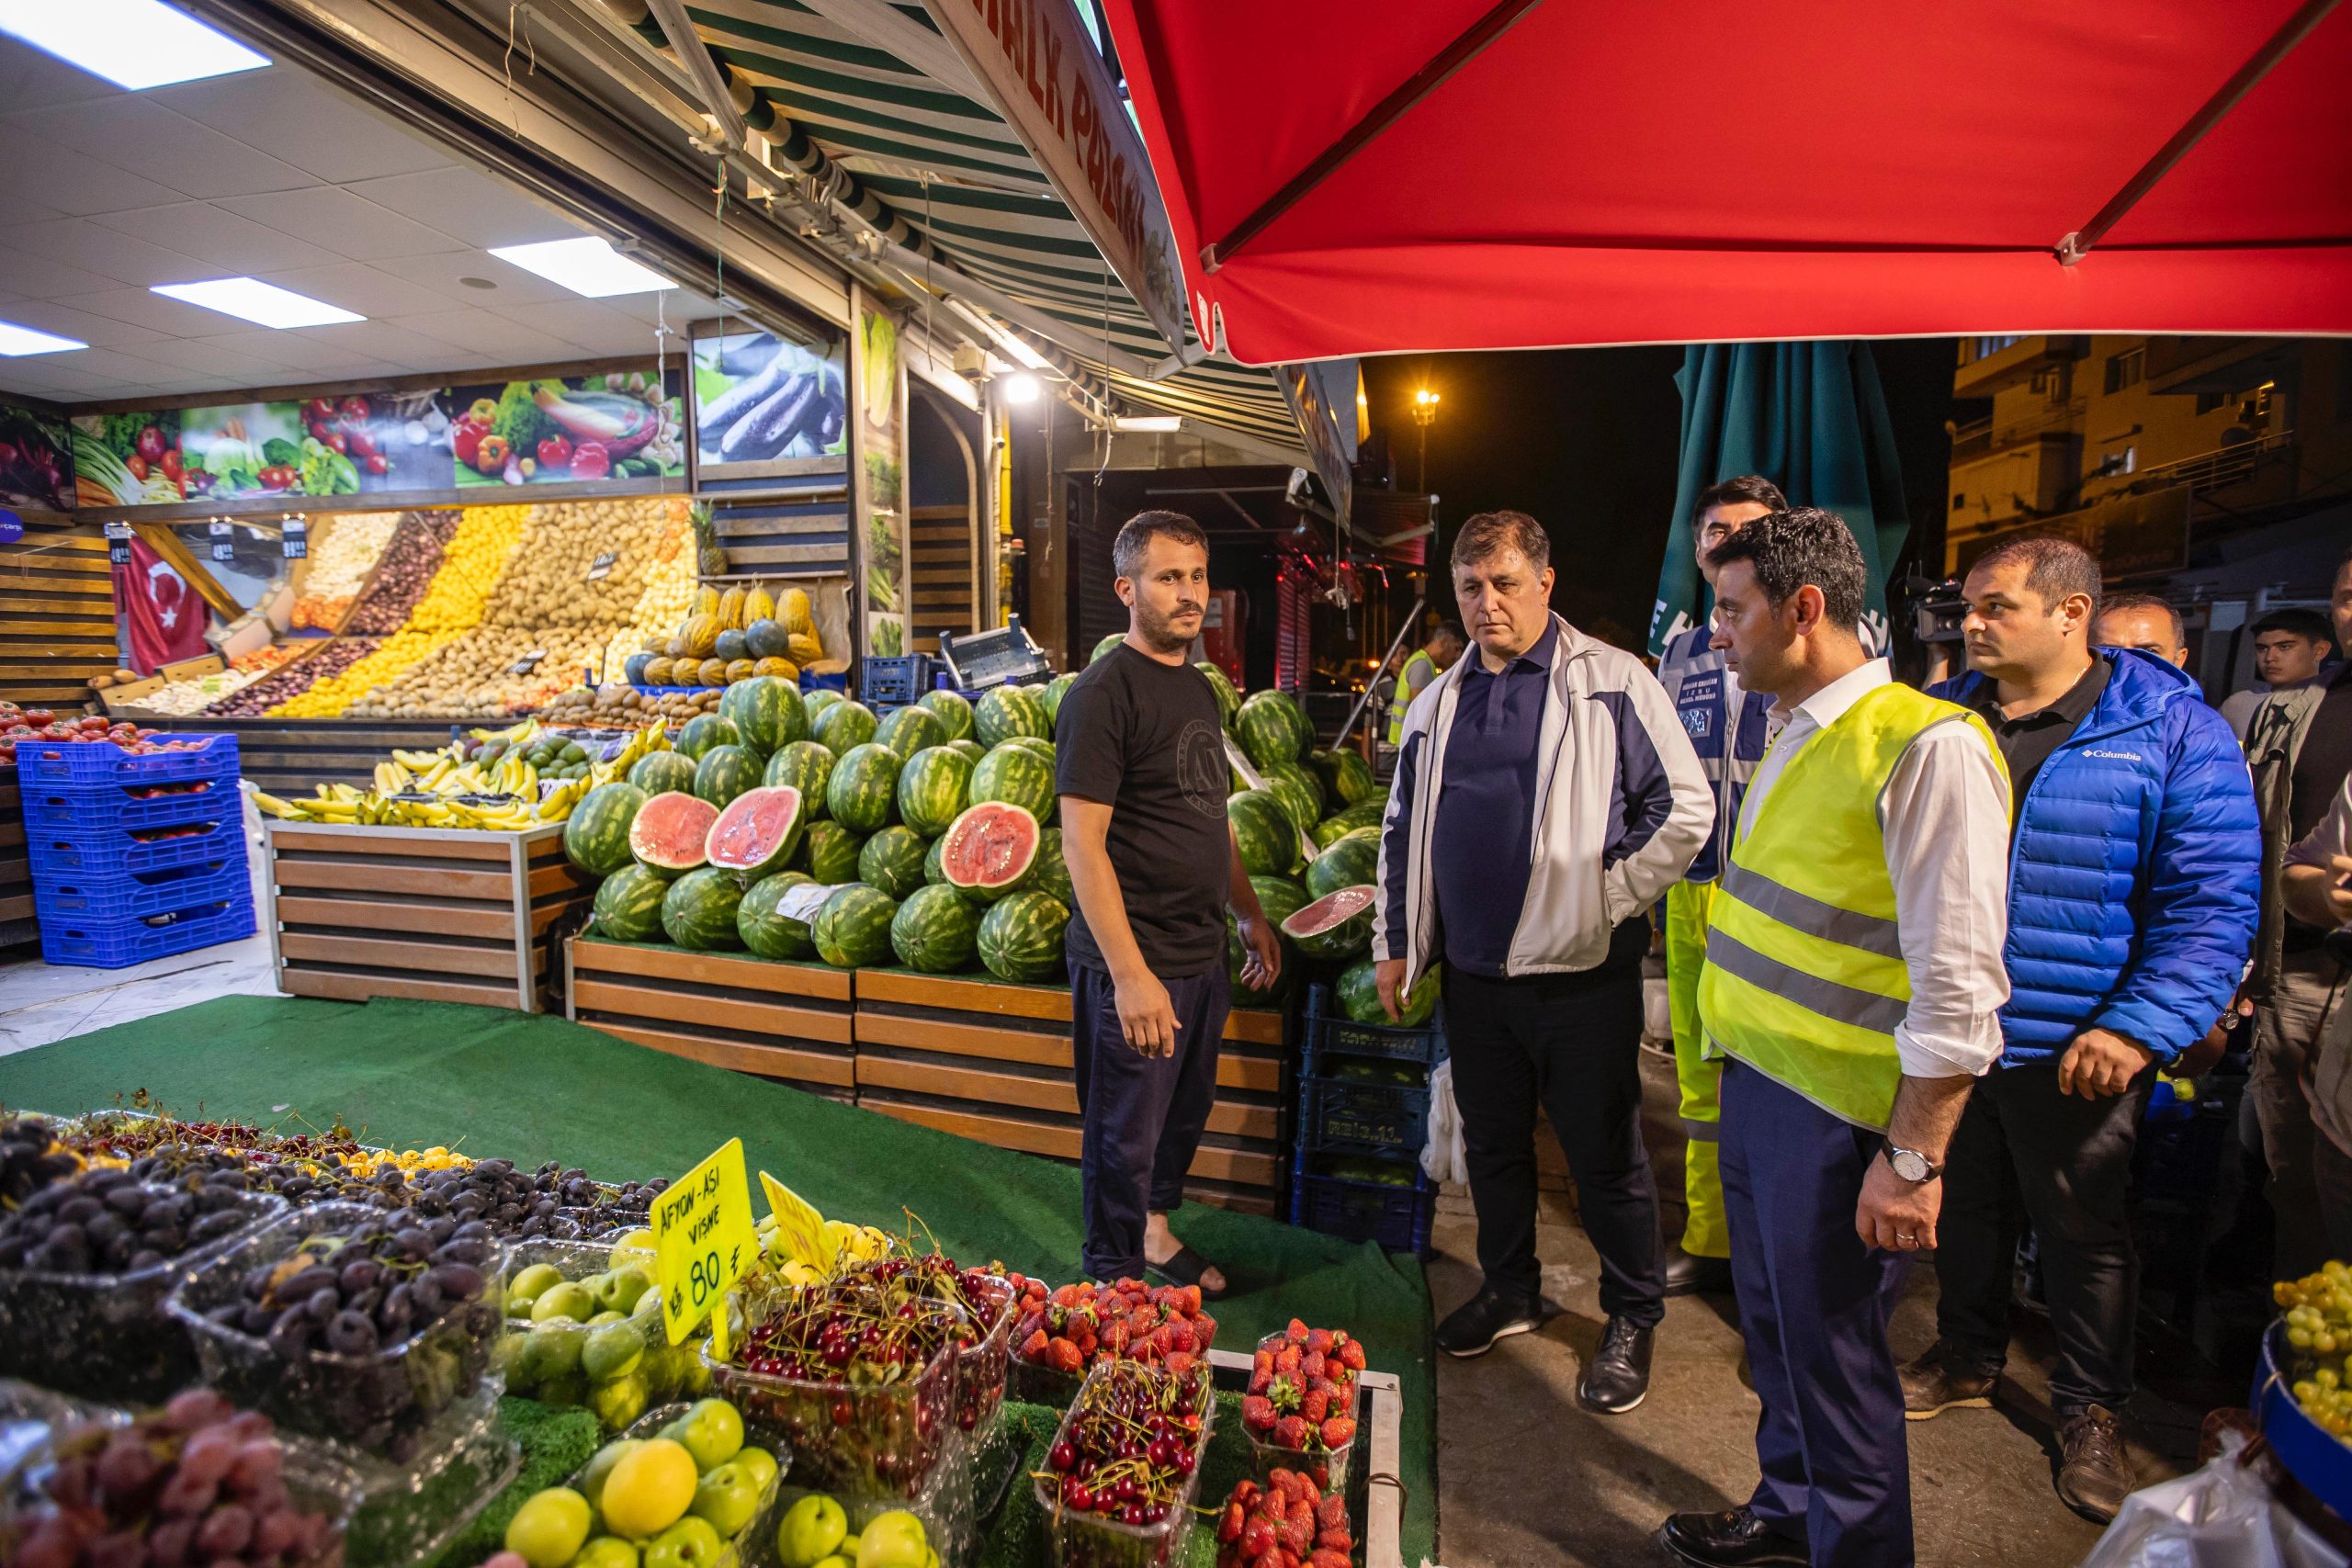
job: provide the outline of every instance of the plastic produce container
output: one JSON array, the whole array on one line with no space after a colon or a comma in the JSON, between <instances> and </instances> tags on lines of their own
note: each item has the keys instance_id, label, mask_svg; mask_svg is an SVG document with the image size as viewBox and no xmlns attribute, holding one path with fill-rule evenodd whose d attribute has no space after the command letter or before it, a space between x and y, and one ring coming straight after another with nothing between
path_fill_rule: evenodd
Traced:
<instances>
[{"instance_id":1,"label":"plastic produce container","mask_svg":"<svg viewBox=\"0 0 2352 1568\"><path fill-rule=\"evenodd\" d=\"M187 1330L165 1314L166 1297L190 1275L216 1264L287 1210L283 1201L263 1194L237 1192L230 1208L244 1221L235 1231L170 1259L130 1273L55 1274L29 1269L0 1269L0 1372L34 1379L48 1386L97 1397L160 1403L196 1377L199 1359Z\"/></svg>"},{"instance_id":2,"label":"plastic produce container","mask_svg":"<svg viewBox=\"0 0 2352 1568\"><path fill-rule=\"evenodd\" d=\"M978 1343L960 1351L957 1358L955 1411L957 1428L967 1434L976 1434L989 1427L1005 1397L1012 1356L1011 1336L1017 1319L1011 1282L1000 1281L996 1302L986 1318L974 1324L982 1335Z\"/></svg>"},{"instance_id":3,"label":"plastic produce container","mask_svg":"<svg viewBox=\"0 0 2352 1568\"><path fill-rule=\"evenodd\" d=\"M696 1564L696 1568L738 1568L738 1564L767 1564L775 1562L776 1531L785 1510L783 1496L785 1478L793 1465L793 1453L781 1434L756 1422L745 1421L745 1448L763 1448L775 1456L778 1465L747 1523L724 1543L718 1557ZM659 1437L662 1428L690 1412L690 1404L677 1401L648 1410L619 1435L624 1438L640 1440ZM569 1477L564 1484L582 1492L587 1466Z\"/></svg>"},{"instance_id":4,"label":"plastic produce container","mask_svg":"<svg viewBox=\"0 0 2352 1568\"><path fill-rule=\"evenodd\" d=\"M429 1427L454 1404L497 1382L488 1376L492 1349L503 1321L503 1249L492 1242L483 1292L470 1302L461 1303L404 1342L363 1357L311 1348L287 1359L261 1339L210 1321L209 1310L243 1300L243 1280L251 1269L282 1260L309 1235L387 1220L385 1213L356 1203L324 1203L296 1211L265 1225L184 1280L165 1303L166 1310L194 1337L204 1380L242 1405L265 1411L289 1428L340 1439L357 1449L403 1463L424 1450Z\"/></svg>"},{"instance_id":5,"label":"plastic produce container","mask_svg":"<svg viewBox=\"0 0 2352 1568\"><path fill-rule=\"evenodd\" d=\"M537 1321L509 1312L492 1355L492 1364L507 1392L551 1404L588 1408L608 1433L626 1429L650 1408L695 1392L708 1381L694 1346L671 1347L658 1308L639 1311L639 1301L632 1301L618 1324L590 1324L564 1316ZM613 1270L610 1244L532 1238L507 1244L505 1286L509 1290L524 1271L541 1263L556 1268L566 1281L586 1282ZM617 1367L609 1359L633 1346L637 1359Z\"/></svg>"},{"instance_id":6,"label":"plastic produce container","mask_svg":"<svg viewBox=\"0 0 2352 1568\"><path fill-rule=\"evenodd\" d=\"M350 1568L382 1568L430 1562L520 1473L521 1447L504 1433L497 1420L499 1390L487 1381L475 1393L448 1405L424 1432L410 1461L395 1462L335 1443L324 1446L350 1467L357 1481L360 1497L347 1536Z\"/></svg>"},{"instance_id":7,"label":"plastic produce container","mask_svg":"<svg viewBox=\"0 0 2352 1568\"><path fill-rule=\"evenodd\" d=\"M1430 1091L1426 1085L1392 1084L1356 1078L1303 1076L1301 1079L1301 1146L1312 1151L1351 1147L1418 1153L1426 1142Z\"/></svg>"},{"instance_id":8,"label":"plastic produce container","mask_svg":"<svg viewBox=\"0 0 2352 1568\"><path fill-rule=\"evenodd\" d=\"M202 743L175 750L133 754L109 741L45 744L28 749L20 748L17 760L21 784L27 793L60 786L117 786L125 788L198 781L236 781L240 773L237 738L230 734L171 736L172 740Z\"/></svg>"},{"instance_id":9,"label":"plastic produce container","mask_svg":"<svg viewBox=\"0 0 2352 1568\"><path fill-rule=\"evenodd\" d=\"M27 827L28 855L44 874L52 876L139 874L176 867L244 858L245 850L236 795L232 792L191 811L187 819L169 826L135 828L78 826L73 829Z\"/></svg>"},{"instance_id":10,"label":"plastic produce container","mask_svg":"<svg viewBox=\"0 0 2352 1568\"><path fill-rule=\"evenodd\" d=\"M1447 1053L1443 1030L1435 1023L1415 1027L1381 1023L1359 1023L1336 1011L1329 987L1318 986L1310 989L1306 1018L1303 1061L1307 1071L1321 1071L1319 1064L1326 1054L1376 1057L1432 1066Z\"/></svg>"},{"instance_id":11,"label":"plastic produce container","mask_svg":"<svg viewBox=\"0 0 2352 1568\"><path fill-rule=\"evenodd\" d=\"M147 873L85 877L76 874L38 880L35 885L35 910L44 923L61 919L113 922L144 918L211 904L227 905L249 896L251 875L243 856Z\"/></svg>"},{"instance_id":12,"label":"plastic produce container","mask_svg":"<svg viewBox=\"0 0 2352 1568\"><path fill-rule=\"evenodd\" d=\"M1049 1473L1034 1482L1038 1506L1048 1520L1053 1546L1051 1561L1061 1568L1148 1568L1182 1559L1184 1538L1189 1534L1204 1458L1215 1422L1216 1402L1212 1382L1204 1365L1196 1378L1202 1427L1193 1450L1194 1467L1161 1520L1152 1525L1130 1526L1096 1513L1078 1513L1061 1505L1059 1475ZM1114 1376L1169 1376L1139 1362L1100 1363L1086 1378L1088 1388ZM1057 1429L1053 1442L1056 1446L1069 1438L1079 1408L1075 1401Z\"/></svg>"},{"instance_id":13,"label":"plastic produce container","mask_svg":"<svg viewBox=\"0 0 2352 1568\"><path fill-rule=\"evenodd\" d=\"M1361 1373L1351 1373L1351 1393L1346 1408L1330 1410L1328 1415L1343 1416L1356 1423L1356 1441L1342 1450L1324 1450L1318 1442L1305 1450L1284 1448L1244 1427L1253 1452L1253 1477L1262 1483L1274 1469L1285 1469L1309 1475L1321 1492L1346 1494L1355 1449L1364 1438L1361 1419L1363 1390ZM1279 1331L1260 1340L1257 1349L1280 1351L1288 1341Z\"/></svg>"},{"instance_id":14,"label":"plastic produce container","mask_svg":"<svg viewBox=\"0 0 2352 1568\"><path fill-rule=\"evenodd\" d=\"M234 810L239 794L232 780L198 780L148 786L64 784L26 793L22 804L27 825L80 832L111 829L134 829L174 827L194 822L220 820L224 809ZM162 792L144 795L132 793L135 786Z\"/></svg>"}]
</instances>

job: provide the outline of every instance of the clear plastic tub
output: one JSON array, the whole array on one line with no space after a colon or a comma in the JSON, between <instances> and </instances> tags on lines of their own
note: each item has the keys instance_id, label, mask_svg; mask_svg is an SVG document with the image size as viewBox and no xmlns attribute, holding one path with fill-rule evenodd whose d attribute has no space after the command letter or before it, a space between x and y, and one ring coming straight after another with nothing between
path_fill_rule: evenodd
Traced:
<instances>
[{"instance_id":1,"label":"clear plastic tub","mask_svg":"<svg viewBox=\"0 0 2352 1568\"><path fill-rule=\"evenodd\" d=\"M144 1269L124 1273L59 1274L22 1269L0 1269L0 1373L35 1378L45 1385L94 1397L159 1403L194 1379L198 1359L188 1332L164 1314L165 1298L189 1275L212 1264L255 1234L261 1224L285 1213L283 1202L264 1195L238 1191L231 1207L245 1222L229 1235Z\"/></svg>"},{"instance_id":2,"label":"clear plastic tub","mask_svg":"<svg viewBox=\"0 0 2352 1568\"><path fill-rule=\"evenodd\" d=\"M955 1412L957 1429L968 1435L990 1427L1005 1398L1011 1361L1011 1336L1018 1316L1011 1281L996 1280L993 1308L974 1322L981 1336L978 1343L958 1351Z\"/></svg>"},{"instance_id":3,"label":"clear plastic tub","mask_svg":"<svg viewBox=\"0 0 2352 1568\"><path fill-rule=\"evenodd\" d=\"M503 1252L495 1242L482 1271L488 1280L481 1295L449 1309L421 1332L392 1348L362 1357L312 1349L284 1358L261 1339L215 1323L206 1315L211 1309L243 1299L243 1281L249 1269L282 1259L311 1235L387 1220L381 1212L358 1204L327 1203L296 1211L265 1225L184 1280L165 1303L166 1310L194 1337L204 1380L242 1404L267 1412L288 1427L343 1440L355 1448L404 1463L424 1450L428 1430L446 1409L483 1387L503 1315Z\"/></svg>"},{"instance_id":4,"label":"clear plastic tub","mask_svg":"<svg viewBox=\"0 0 2352 1568\"><path fill-rule=\"evenodd\" d=\"M744 1447L766 1449L776 1460L776 1468L747 1522L723 1544L719 1556L695 1568L764 1568L775 1562L776 1531L785 1509L785 1479L795 1462L792 1451L782 1434L758 1422L745 1421ZM627 1439L645 1439L660 1436L662 1429L691 1410L690 1403L674 1402L648 1410L618 1435ZM582 1490L585 1466L564 1483L576 1491Z\"/></svg>"},{"instance_id":5,"label":"clear plastic tub","mask_svg":"<svg viewBox=\"0 0 2352 1568\"><path fill-rule=\"evenodd\" d=\"M1216 1398L1207 1369L1204 1366L1193 1372L1201 1426L1193 1450L1194 1466L1161 1519L1151 1525L1126 1525L1100 1513L1080 1513L1062 1506L1060 1475L1048 1472L1035 1481L1037 1503L1049 1523L1053 1546L1052 1561L1061 1568L1150 1568L1182 1559L1184 1540L1193 1526L1192 1511L1201 1481L1201 1469L1215 1422ZM1131 1377L1166 1378L1171 1375L1139 1362L1101 1362L1089 1375L1081 1395L1109 1379ZM1054 1447L1069 1439L1080 1408L1075 1401L1056 1430Z\"/></svg>"},{"instance_id":6,"label":"clear plastic tub","mask_svg":"<svg viewBox=\"0 0 2352 1568\"><path fill-rule=\"evenodd\" d=\"M1356 1424L1356 1438L1346 1450L1331 1450L1321 1446L1319 1434L1307 1450L1290 1450L1261 1437L1254 1429L1244 1427L1253 1453L1252 1477L1262 1483L1273 1469L1285 1469L1307 1475L1323 1493L1345 1493L1356 1448L1365 1440L1361 1419L1363 1391L1362 1373L1351 1373L1351 1392L1346 1410L1327 1413L1344 1416ZM1288 1342L1284 1334L1278 1332L1263 1337L1256 1348L1279 1352Z\"/></svg>"},{"instance_id":7,"label":"clear plastic tub","mask_svg":"<svg viewBox=\"0 0 2352 1568\"><path fill-rule=\"evenodd\" d=\"M527 1315L507 1314L492 1359L508 1392L558 1406L588 1408L607 1432L622 1432L651 1408L680 1398L697 1397L711 1382L694 1344L671 1347L661 1314L632 1301L618 1323L598 1324L561 1316L535 1322ZM612 1272L612 1247L607 1243L532 1239L506 1245L506 1287L528 1269L542 1263L555 1268L566 1281L589 1282ZM607 1359L633 1344L637 1359L616 1368ZM598 1339L607 1327L621 1331L614 1339ZM599 1340L596 1354L590 1355L591 1339Z\"/></svg>"},{"instance_id":8,"label":"clear plastic tub","mask_svg":"<svg viewBox=\"0 0 2352 1568\"><path fill-rule=\"evenodd\" d=\"M498 1425L498 1387L487 1382L473 1393L448 1405L423 1433L413 1460L401 1464L336 1443L322 1445L347 1464L356 1478L360 1497L346 1537L352 1568L385 1568L432 1562L514 1479L522 1464L521 1447Z\"/></svg>"}]
</instances>

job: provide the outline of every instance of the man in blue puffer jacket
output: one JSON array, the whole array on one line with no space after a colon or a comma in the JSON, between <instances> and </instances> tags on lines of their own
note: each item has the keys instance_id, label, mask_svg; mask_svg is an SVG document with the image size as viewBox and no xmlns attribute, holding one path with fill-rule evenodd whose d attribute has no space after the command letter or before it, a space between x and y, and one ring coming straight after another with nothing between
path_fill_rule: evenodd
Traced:
<instances>
[{"instance_id":1,"label":"man in blue puffer jacket","mask_svg":"<svg viewBox=\"0 0 2352 1568\"><path fill-rule=\"evenodd\" d=\"M1949 1150L1937 1263L1940 1290L1936 1346L1901 1371L1907 1417L1925 1420L1949 1408L1988 1406L2005 1359L2019 1207L2034 1224L2060 1359L2050 1387L2063 1455L2056 1488L2070 1508L2105 1523L2136 1483L2116 1423L2131 1393L2137 1272L2126 1209L2134 1136L2156 1072L2199 1041L2233 998L2256 919L2261 842L2249 777L2231 729L2180 670L2141 652L2090 644L2102 576L2090 554L2070 542L2035 538L1998 547L1978 560L1964 582L1969 675L1932 689L1985 718L2008 764L2014 796L2003 1057L1973 1094Z\"/></svg>"}]
</instances>

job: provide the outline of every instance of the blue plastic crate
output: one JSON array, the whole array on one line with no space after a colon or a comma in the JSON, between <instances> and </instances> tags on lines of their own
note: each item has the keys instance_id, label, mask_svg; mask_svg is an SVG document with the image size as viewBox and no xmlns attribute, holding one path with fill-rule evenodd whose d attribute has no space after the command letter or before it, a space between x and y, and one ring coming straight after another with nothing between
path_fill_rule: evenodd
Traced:
<instances>
[{"instance_id":1,"label":"blue plastic crate","mask_svg":"<svg viewBox=\"0 0 2352 1568\"><path fill-rule=\"evenodd\" d=\"M133 786L201 780L235 782L240 775L238 743L234 735L174 735L174 740L206 742L200 749L132 755L108 741L19 747L20 785L28 793L58 786Z\"/></svg>"},{"instance_id":2,"label":"blue plastic crate","mask_svg":"<svg viewBox=\"0 0 2352 1568\"><path fill-rule=\"evenodd\" d=\"M1311 1068L1300 1080L1300 1144L1309 1153L1334 1148L1367 1148L1419 1154L1425 1143L1430 1094L1426 1083L1409 1086L1359 1079L1314 1076Z\"/></svg>"},{"instance_id":3,"label":"blue plastic crate","mask_svg":"<svg viewBox=\"0 0 2352 1568\"><path fill-rule=\"evenodd\" d=\"M1326 1055L1368 1056L1432 1066L1448 1054L1442 1028L1436 1022L1419 1027L1359 1023L1336 1011L1329 987L1317 985L1309 989L1303 1042L1304 1060L1310 1069Z\"/></svg>"},{"instance_id":4,"label":"blue plastic crate","mask_svg":"<svg viewBox=\"0 0 2352 1568\"><path fill-rule=\"evenodd\" d=\"M929 654L917 653L908 655L880 658L868 656L860 664L860 699L868 706L911 705L933 688L934 661Z\"/></svg>"},{"instance_id":5,"label":"blue plastic crate","mask_svg":"<svg viewBox=\"0 0 2352 1568\"><path fill-rule=\"evenodd\" d=\"M201 820L174 825L200 829L196 833L166 838L144 838L140 835L170 831L165 829L36 829L28 825L27 850L36 875L56 877L137 874L244 856L241 802L233 791L220 795Z\"/></svg>"},{"instance_id":6,"label":"blue plastic crate","mask_svg":"<svg viewBox=\"0 0 2352 1568\"><path fill-rule=\"evenodd\" d=\"M233 899L180 910L160 926L141 919L108 920L42 919L40 934L44 960L50 964L114 969L249 936L256 930L254 907L248 890Z\"/></svg>"},{"instance_id":7,"label":"blue plastic crate","mask_svg":"<svg viewBox=\"0 0 2352 1568\"><path fill-rule=\"evenodd\" d=\"M29 829L62 829L74 830L162 828L218 819L219 795L234 801L239 792L234 779L194 781L164 785L71 785L22 789L23 818ZM132 795L131 788L164 788L175 792L144 798Z\"/></svg>"},{"instance_id":8,"label":"blue plastic crate","mask_svg":"<svg viewBox=\"0 0 2352 1568\"><path fill-rule=\"evenodd\" d=\"M250 890L250 871L243 852L231 858L133 875L116 874L62 879L36 874L34 891L36 914L42 922L110 920L142 919L205 904L228 901Z\"/></svg>"},{"instance_id":9,"label":"blue plastic crate","mask_svg":"<svg viewBox=\"0 0 2352 1568\"><path fill-rule=\"evenodd\" d=\"M1356 1241L1373 1241L1387 1251L1409 1252L1425 1259L1431 1255L1430 1235L1437 1190L1416 1168L1414 1187L1400 1187L1313 1174L1307 1168L1307 1156L1302 1154L1294 1173L1291 1204L1291 1223L1317 1232Z\"/></svg>"}]
</instances>

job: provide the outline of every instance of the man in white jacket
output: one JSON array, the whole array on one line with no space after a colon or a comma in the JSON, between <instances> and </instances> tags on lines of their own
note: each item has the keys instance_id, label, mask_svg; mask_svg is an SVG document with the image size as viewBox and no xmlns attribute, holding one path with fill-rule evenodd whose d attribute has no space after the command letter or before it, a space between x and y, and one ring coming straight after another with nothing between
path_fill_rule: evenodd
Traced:
<instances>
[{"instance_id":1,"label":"man in white jacket","mask_svg":"<svg viewBox=\"0 0 2352 1568\"><path fill-rule=\"evenodd\" d=\"M1640 962L1648 943L1645 912L1685 871L1713 827L1713 799L1694 750L1658 681L1634 656L1583 635L1550 611L1549 541L1539 525L1520 512L1491 512L1466 521L1452 550L1455 596L1476 649L1424 690L1409 707L1382 836L1374 952L1383 999L1394 1017L1400 994L1439 964L1478 1235L1482 1291L1438 1327L1440 1348L1466 1358L1541 1323L1533 1139L1538 1106L1548 1112L1577 1185L1581 1218L1600 1257L1606 1328L1578 1387L1584 1404L1610 1414L1632 1409L1646 1394L1653 1328L1664 1313L1663 1249L1657 1203L1639 1128Z\"/></svg>"}]
</instances>

